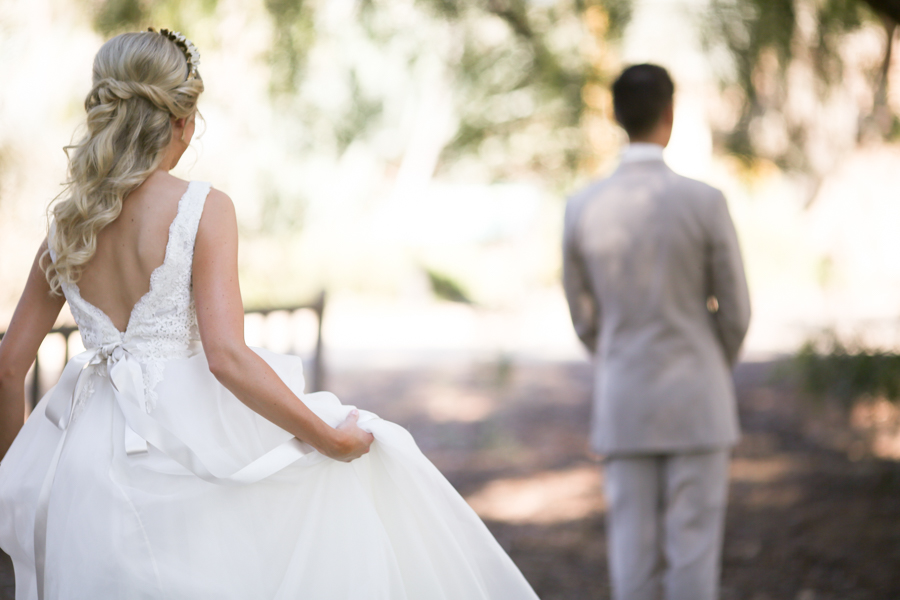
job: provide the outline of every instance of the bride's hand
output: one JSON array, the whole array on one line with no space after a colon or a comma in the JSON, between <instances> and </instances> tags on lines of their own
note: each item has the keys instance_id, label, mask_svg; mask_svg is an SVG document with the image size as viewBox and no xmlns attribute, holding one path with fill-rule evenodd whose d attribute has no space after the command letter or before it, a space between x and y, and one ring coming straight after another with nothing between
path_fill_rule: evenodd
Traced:
<instances>
[{"instance_id":1,"label":"bride's hand","mask_svg":"<svg viewBox=\"0 0 900 600\"><path fill-rule=\"evenodd\" d=\"M331 449L325 454L333 459L345 462L349 462L367 453L374 440L374 436L358 427L357 423L360 413L354 408L344 421L333 431L337 434Z\"/></svg>"}]
</instances>

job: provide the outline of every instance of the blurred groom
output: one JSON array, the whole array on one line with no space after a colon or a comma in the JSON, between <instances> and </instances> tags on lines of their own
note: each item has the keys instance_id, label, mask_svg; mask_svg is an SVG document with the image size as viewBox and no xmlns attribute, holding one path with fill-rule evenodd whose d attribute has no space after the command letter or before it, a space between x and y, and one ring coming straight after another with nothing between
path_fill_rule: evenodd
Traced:
<instances>
[{"instance_id":1,"label":"blurred groom","mask_svg":"<svg viewBox=\"0 0 900 600\"><path fill-rule=\"evenodd\" d=\"M630 137L617 171L571 197L566 208L564 239L564 285L576 333L595 357L595 386L591 445L604 459L610 573L614 600L712 600L717 599L730 450L740 435L731 373L750 320L749 298L738 242L723 193L707 185L675 174L662 159L672 131L674 84L664 68L646 63L626 69L613 84L614 116Z\"/></svg>"}]
</instances>

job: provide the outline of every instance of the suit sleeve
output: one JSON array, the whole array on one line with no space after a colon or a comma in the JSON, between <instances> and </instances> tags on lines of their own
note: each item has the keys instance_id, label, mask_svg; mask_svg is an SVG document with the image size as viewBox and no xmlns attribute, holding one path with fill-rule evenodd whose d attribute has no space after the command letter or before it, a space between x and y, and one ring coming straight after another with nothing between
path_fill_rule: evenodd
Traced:
<instances>
[{"instance_id":1,"label":"suit sleeve","mask_svg":"<svg viewBox=\"0 0 900 600\"><path fill-rule=\"evenodd\" d=\"M735 229L724 196L718 193L714 203L708 251L709 293L716 298L718 309L713 315L719 340L729 363L733 365L736 361L749 325L750 315L750 299L739 245Z\"/></svg>"},{"instance_id":2,"label":"suit sleeve","mask_svg":"<svg viewBox=\"0 0 900 600\"><path fill-rule=\"evenodd\" d=\"M563 284L573 324L578 337L592 354L596 351L597 340L599 329L599 305L591 290L587 270L580 250L578 246L577 221L580 215L579 204L571 200L566 208L563 238Z\"/></svg>"}]
</instances>

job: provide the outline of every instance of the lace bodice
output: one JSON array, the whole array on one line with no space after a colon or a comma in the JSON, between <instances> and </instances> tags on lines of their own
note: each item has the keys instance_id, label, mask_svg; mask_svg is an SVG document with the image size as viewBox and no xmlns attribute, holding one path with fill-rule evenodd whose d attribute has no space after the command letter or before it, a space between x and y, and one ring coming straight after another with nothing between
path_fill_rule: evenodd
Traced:
<instances>
[{"instance_id":1,"label":"lace bodice","mask_svg":"<svg viewBox=\"0 0 900 600\"><path fill-rule=\"evenodd\" d=\"M161 381L165 361L174 358L186 358L195 353L199 342L196 312L192 291L192 269L194 245L199 222L210 187L208 183L192 181L179 202L177 213L171 225L163 263L152 272L149 291L135 304L125 331L119 331L105 313L82 298L77 284L62 284L62 288L86 348L90 349L113 344L127 344L132 355L139 359L142 365L145 388L145 409L152 410L156 400L155 386Z\"/></svg>"}]
</instances>

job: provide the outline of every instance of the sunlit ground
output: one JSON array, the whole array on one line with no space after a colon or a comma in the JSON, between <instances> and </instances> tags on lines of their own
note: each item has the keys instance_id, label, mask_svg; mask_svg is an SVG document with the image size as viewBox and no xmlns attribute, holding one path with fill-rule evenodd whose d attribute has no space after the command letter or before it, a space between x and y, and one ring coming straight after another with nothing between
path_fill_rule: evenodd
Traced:
<instances>
[{"instance_id":1,"label":"sunlit ground","mask_svg":"<svg viewBox=\"0 0 900 600\"><path fill-rule=\"evenodd\" d=\"M329 385L344 400L375 411L407 427L423 449L486 522L544 599L598 600L608 598L602 465L586 453L592 372L586 363L490 361L465 364L434 363L413 368L349 369L332 373ZM882 460L858 445L866 439L865 431L850 428L824 409L818 411L803 403L790 383L780 382L770 363L742 364L737 373L744 436L734 452L724 553L723 600L867 599L882 600L900 593L900 576L894 568L900 519L895 499L900 481L896 463ZM878 407L870 418L881 418Z\"/></svg>"},{"instance_id":2,"label":"sunlit ground","mask_svg":"<svg viewBox=\"0 0 900 600\"><path fill-rule=\"evenodd\" d=\"M425 453L478 512L544 600L604 600L609 598L601 464L586 454L592 373L586 362L540 361L511 363L501 359L474 362L425 362L412 367L346 368L329 370L327 386L346 402L368 409L407 427ZM883 600L900 595L900 574L896 569L900 516L896 499L900 486L900 475L895 462L880 460L863 443L866 437L823 407L815 411L800 401L793 386L773 377L772 364L745 364L738 368L737 377L744 434L734 453L723 559L723 600ZM891 418L878 403L857 416L860 426ZM11 579L0 561L0 598L11 598Z\"/></svg>"}]
</instances>

